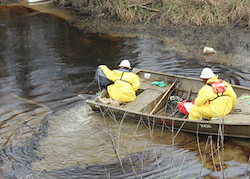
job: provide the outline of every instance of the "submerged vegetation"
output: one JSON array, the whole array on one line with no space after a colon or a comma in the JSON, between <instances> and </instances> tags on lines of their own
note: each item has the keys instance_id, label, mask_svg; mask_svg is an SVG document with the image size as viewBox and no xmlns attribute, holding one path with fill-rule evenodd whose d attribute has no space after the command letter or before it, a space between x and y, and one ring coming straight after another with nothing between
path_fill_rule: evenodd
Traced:
<instances>
[{"instance_id":1,"label":"submerged vegetation","mask_svg":"<svg viewBox=\"0 0 250 179\"><path fill-rule=\"evenodd\" d=\"M89 15L100 18L114 18L123 22L132 23L138 23L149 24L153 22L158 24L160 27L186 25L191 25L209 27L227 28L237 25L245 28L250 26L250 0L97 0L59 0L57 5L64 6L70 6L78 10L83 16Z\"/></svg>"}]
</instances>

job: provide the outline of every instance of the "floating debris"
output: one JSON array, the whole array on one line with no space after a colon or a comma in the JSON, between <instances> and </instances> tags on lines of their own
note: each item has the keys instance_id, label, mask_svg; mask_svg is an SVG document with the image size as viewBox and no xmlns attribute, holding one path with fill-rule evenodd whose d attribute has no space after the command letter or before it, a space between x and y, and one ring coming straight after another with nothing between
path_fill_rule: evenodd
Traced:
<instances>
[{"instance_id":1,"label":"floating debris","mask_svg":"<svg viewBox=\"0 0 250 179\"><path fill-rule=\"evenodd\" d=\"M213 48L209 47L204 47L203 52L205 54L215 54L216 52Z\"/></svg>"}]
</instances>

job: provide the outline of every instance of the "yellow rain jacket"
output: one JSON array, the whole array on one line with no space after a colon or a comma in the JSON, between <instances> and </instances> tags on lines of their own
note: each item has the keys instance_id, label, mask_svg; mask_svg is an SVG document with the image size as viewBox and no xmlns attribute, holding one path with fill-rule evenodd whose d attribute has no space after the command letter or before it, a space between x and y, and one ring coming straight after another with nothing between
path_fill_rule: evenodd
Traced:
<instances>
[{"instance_id":1,"label":"yellow rain jacket","mask_svg":"<svg viewBox=\"0 0 250 179\"><path fill-rule=\"evenodd\" d=\"M108 86L107 89L110 97L115 100L119 100L123 102L127 102L132 101L136 98L136 94L135 92L139 89L140 85L140 81L138 75L135 74L131 72L126 72L119 70L110 70L106 65L102 65L101 68L103 72L109 80L113 81L115 83L113 84Z\"/></svg>"},{"instance_id":2,"label":"yellow rain jacket","mask_svg":"<svg viewBox=\"0 0 250 179\"><path fill-rule=\"evenodd\" d=\"M208 80L205 85L201 88L196 99L195 100L195 104L190 108L189 115L189 119L198 120L200 120L200 117L210 120L213 117L221 117L227 115L237 103L237 98L236 94L230 84L225 81L223 81L226 87L226 91L222 93L218 93L218 96L213 90L212 86L208 85L212 82L214 82L218 80L218 75L216 75L216 76Z\"/></svg>"}]
</instances>

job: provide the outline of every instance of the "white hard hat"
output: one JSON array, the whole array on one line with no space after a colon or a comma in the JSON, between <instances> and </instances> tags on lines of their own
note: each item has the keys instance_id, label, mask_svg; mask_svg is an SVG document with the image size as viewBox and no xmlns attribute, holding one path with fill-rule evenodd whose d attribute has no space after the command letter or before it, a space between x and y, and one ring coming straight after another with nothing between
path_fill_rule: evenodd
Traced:
<instances>
[{"instance_id":1,"label":"white hard hat","mask_svg":"<svg viewBox=\"0 0 250 179\"><path fill-rule=\"evenodd\" d=\"M124 67L131 69L130 62L128 60L124 59L124 61L123 59L119 65L120 68L121 66Z\"/></svg>"},{"instance_id":2,"label":"white hard hat","mask_svg":"<svg viewBox=\"0 0 250 179\"><path fill-rule=\"evenodd\" d=\"M200 78L205 79L209 79L216 76L210 68L204 68L201 73Z\"/></svg>"}]
</instances>

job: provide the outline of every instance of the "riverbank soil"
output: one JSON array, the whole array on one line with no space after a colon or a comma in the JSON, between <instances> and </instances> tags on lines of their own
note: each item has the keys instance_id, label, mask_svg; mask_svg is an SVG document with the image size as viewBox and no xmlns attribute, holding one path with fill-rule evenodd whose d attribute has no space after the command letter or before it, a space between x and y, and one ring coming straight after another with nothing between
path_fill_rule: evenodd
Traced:
<instances>
[{"instance_id":1,"label":"riverbank soil","mask_svg":"<svg viewBox=\"0 0 250 179\"><path fill-rule=\"evenodd\" d=\"M149 23L141 22L131 23L122 21L116 18L106 18L104 13L99 14L93 13L89 10L89 7L83 8L75 8L67 6L62 6L62 4L53 2L45 4L30 4L25 1L22 1L17 4L30 8L40 12L52 14L63 18L73 25L85 31L97 33L107 34L111 36L116 36L131 37L144 36L148 38L159 39L172 50L173 50L179 55L183 56L183 58L196 58L201 59L202 62L210 62L228 65L245 71L250 71L250 28L247 26L237 25L240 24L241 18L226 28L215 28L199 25L199 26L183 24L168 24L164 26L160 26L156 21L152 21ZM211 47L217 50L215 54L206 55L202 52L204 47Z\"/></svg>"},{"instance_id":2,"label":"riverbank soil","mask_svg":"<svg viewBox=\"0 0 250 179\"><path fill-rule=\"evenodd\" d=\"M112 36L122 36L131 37L144 36L148 38L157 39L162 41L179 55L183 56L183 58L196 58L201 59L202 62L209 62L229 65L230 66L249 71L250 69L250 29L235 28L222 31L223 32L218 32L202 27L183 26L175 30L171 28L170 29L164 28L158 28L156 24L145 25L141 24L126 24L118 22L112 22L102 19L98 19L92 20L90 24L88 19L77 19L72 21L72 25L73 24L81 29L85 29L92 32L108 34ZM205 55L203 52L204 47L211 47L215 49L217 53L213 54Z\"/></svg>"}]
</instances>

